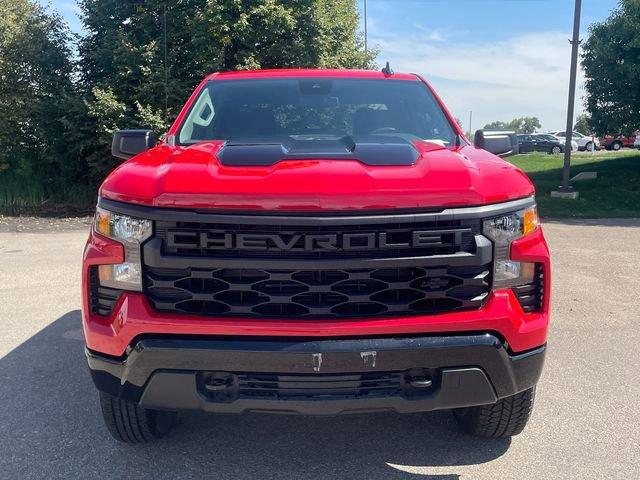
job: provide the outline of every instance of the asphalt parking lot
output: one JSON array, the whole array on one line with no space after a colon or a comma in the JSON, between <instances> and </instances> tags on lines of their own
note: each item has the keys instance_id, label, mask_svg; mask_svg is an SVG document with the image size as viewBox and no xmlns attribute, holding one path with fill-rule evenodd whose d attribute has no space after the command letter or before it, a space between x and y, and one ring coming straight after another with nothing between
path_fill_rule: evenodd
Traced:
<instances>
[{"instance_id":1,"label":"asphalt parking lot","mask_svg":"<svg viewBox=\"0 0 640 480\"><path fill-rule=\"evenodd\" d=\"M477 440L459 433L447 412L404 416L384 414L320 418L261 415L234 416L182 414L179 427L158 444L127 446L114 443L102 424L96 395L85 365L79 308L80 256L87 229L81 220L62 227L22 228L0 222L0 478L152 478L367 479L461 479L640 478L640 220L599 220L545 223L554 261L553 318L546 369L540 384L533 419L523 434L511 440Z\"/></svg>"}]
</instances>

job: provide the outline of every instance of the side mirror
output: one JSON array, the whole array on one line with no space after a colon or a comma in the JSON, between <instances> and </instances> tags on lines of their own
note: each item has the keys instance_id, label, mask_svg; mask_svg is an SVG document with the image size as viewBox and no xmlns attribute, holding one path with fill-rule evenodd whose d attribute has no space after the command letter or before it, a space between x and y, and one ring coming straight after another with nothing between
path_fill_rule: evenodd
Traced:
<instances>
[{"instance_id":1,"label":"side mirror","mask_svg":"<svg viewBox=\"0 0 640 480\"><path fill-rule=\"evenodd\" d=\"M487 131L479 130L475 132L474 145L496 155L503 157L518 154L519 152L517 133L510 131Z\"/></svg>"},{"instance_id":2,"label":"side mirror","mask_svg":"<svg viewBox=\"0 0 640 480\"><path fill-rule=\"evenodd\" d=\"M117 130L114 135L111 150L113 156L122 159L128 159L157 145L157 139L152 130Z\"/></svg>"}]
</instances>

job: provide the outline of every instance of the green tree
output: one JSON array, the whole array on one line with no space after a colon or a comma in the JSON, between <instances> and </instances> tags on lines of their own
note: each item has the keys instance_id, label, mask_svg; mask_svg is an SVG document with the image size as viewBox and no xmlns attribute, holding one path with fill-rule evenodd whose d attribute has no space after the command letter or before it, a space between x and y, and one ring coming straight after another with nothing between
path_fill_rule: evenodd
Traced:
<instances>
[{"instance_id":1,"label":"green tree","mask_svg":"<svg viewBox=\"0 0 640 480\"><path fill-rule=\"evenodd\" d=\"M91 164L97 166L100 172L108 170L114 161L109 158L106 132L113 127L153 127L159 135L165 130L197 83L209 72L244 69L307 67L338 68L371 68L376 51L365 52L362 40L358 33L358 16L355 0L185 0L178 2L152 1L124 2L117 0L80 0L81 16L86 33L79 46L81 82L96 130L98 149L91 153ZM120 104L125 110L116 109L122 114L113 125L112 108L105 108L105 102L113 107ZM166 22L166 64L165 59L165 18Z\"/></svg>"},{"instance_id":2,"label":"green tree","mask_svg":"<svg viewBox=\"0 0 640 480\"><path fill-rule=\"evenodd\" d=\"M485 125L484 129L489 130L503 130L514 131L517 133L533 133L541 127L540 120L536 117L521 117L512 120L506 123L501 121L496 121Z\"/></svg>"},{"instance_id":3,"label":"green tree","mask_svg":"<svg viewBox=\"0 0 640 480\"><path fill-rule=\"evenodd\" d=\"M621 0L619 6L605 21L594 24L590 27L588 40L583 44L582 63L586 78L586 108L591 117L590 124L596 134L630 134L640 127L640 0Z\"/></svg>"},{"instance_id":4,"label":"green tree","mask_svg":"<svg viewBox=\"0 0 640 480\"><path fill-rule=\"evenodd\" d=\"M574 131L587 135L592 134L593 130L591 126L591 117L587 114L580 114L576 119L574 127Z\"/></svg>"},{"instance_id":5,"label":"green tree","mask_svg":"<svg viewBox=\"0 0 640 480\"><path fill-rule=\"evenodd\" d=\"M65 24L57 14L48 14L38 2L26 0L0 0L0 171L17 178L37 178L43 182L65 177L72 181L82 177L84 168L69 148L73 133L71 113L81 107L73 83L73 66L71 61L70 34Z\"/></svg>"},{"instance_id":6,"label":"green tree","mask_svg":"<svg viewBox=\"0 0 640 480\"><path fill-rule=\"evenodd\" d=\"M522 118L515 119L511 122L510 127L514 130L519 133L523 133L527 134L534 133L537 129L541 128L541 123L537 117L520 117Z\"/></svg>"},{"instance_id":7,"label":"green tree","mask_svg":"<svg viewBox=\"0 0 640 480\"><path fill-rule=\"evenodd\" d=\"M493 122L485 125L484 128L486 130L508 130L508 124L505 123L501 121L495 121Z\"/></svg>"}]
</instances>

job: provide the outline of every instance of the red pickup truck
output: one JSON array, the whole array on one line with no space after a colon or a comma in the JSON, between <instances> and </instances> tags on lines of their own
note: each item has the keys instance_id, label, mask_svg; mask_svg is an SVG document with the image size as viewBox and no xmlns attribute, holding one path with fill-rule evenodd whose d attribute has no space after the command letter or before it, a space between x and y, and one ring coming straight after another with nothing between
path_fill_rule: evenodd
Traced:
<instances>
[{"instance_id":1,"label":"red pickup truck","mask_svg":"<svg viewBox=\"0 0 640 480\"><path fill-rule=\"evenodd\" d=\"M550 256L537 215L533 184L521 170L471 143L428 83L419 76L387 71L299 70L249 71L211 74L195 90L160 144L147 130L118 131L113 138L112 153L126 160L102 184L94 223L84 253L82 273L83 322L88 363L100 397L103 418L113 437L126 443L144 442L162 436L173 426L178 410L236 413L251 411L324 415L372 411L421 412L450 408L464 431L483 437L505 437L521 433L530 415L545 356L550 303ZM511 140L500 136L482 141L487 149Z\"/></svg>"},{"instance_id":2,"label":"red pickup truck","mask_svg":"<svg viewBox=\"0 0 640 480\"><path fill-rule=\"evenodd\" d=\"M637 132L630 136L618 135L620 136L605 135L601 140L601 145L608 150L612 150L617 151L624 147L625 148L633 148L637 137Z\"/></svg>"}]
</instances>

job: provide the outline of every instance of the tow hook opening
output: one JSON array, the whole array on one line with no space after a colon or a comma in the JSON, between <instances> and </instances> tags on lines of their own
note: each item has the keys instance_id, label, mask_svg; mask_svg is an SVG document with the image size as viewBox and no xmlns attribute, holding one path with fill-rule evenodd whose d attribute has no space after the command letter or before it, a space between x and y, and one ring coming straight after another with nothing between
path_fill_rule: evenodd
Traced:
<instances>
[{"instance_id":1,"label":"tow hook opening","mask_svg":"<svg viewBox=\"0 0 640 480\"><path fill-rule=\"evenodd\" d=\"M215 371L213 372L198 372L196 379L199 392L206 398L211 401L227 403L233 401L237 398L238 386L238 380L237 375L229 372Z\"/></svg>"},{"instance_id":2,"label":"tow hook opening","mask_svg":"<svg viewBox=\"0 0 640 480\"><path fill-rule=\"evenodd\" d=\"M235 375L225 372L214 372L206 374L203 383L205 389L211 392L219 392L224 390L230 387L234 384Z\"/></svg>"},{"instance_id":3,"label":"tow hook opening","mask_svg":"<svg viewBox=\"0 0 640 480\"><path fill-rule=\"evenodd\" d=\"M433 383L432 379L425 375L411 376L407 376L407 383L412 387L418 389L425 389L431 387Z\"/></svg>"},{"instance_id":4,"label":"tow hook opening","mask_svg":"<svg viewBox=\"0 0 640 480\"><path fill-rule=\"evenodd\" d=\"M405 395L412 396L419 396L427 394L432 391L437 387L440 374L439 370L427 369L413 369L404 373L404 384L403 388Z\"/></svg>"}]
</instances>

